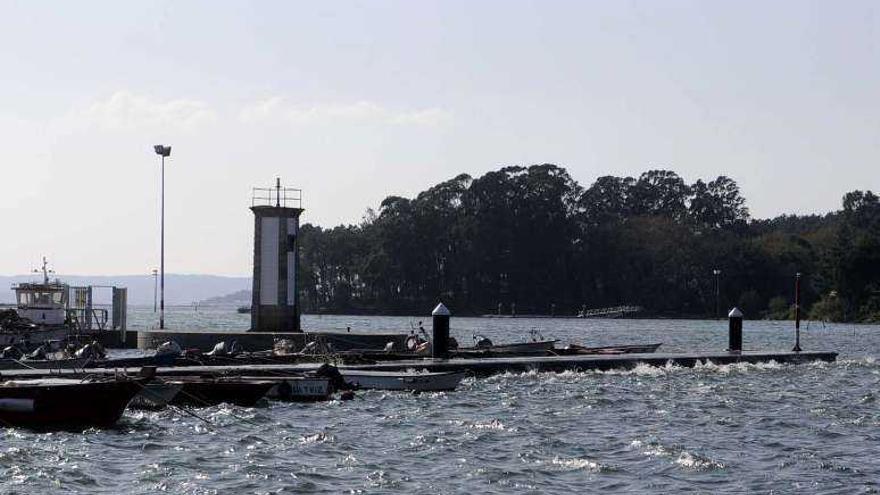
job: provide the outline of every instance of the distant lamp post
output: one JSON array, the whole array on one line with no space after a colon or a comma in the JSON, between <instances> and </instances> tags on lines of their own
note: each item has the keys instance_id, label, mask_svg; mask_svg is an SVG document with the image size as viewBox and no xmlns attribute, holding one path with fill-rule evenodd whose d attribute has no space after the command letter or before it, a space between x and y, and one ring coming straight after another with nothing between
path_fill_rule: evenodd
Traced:
<instances>
[{"instance_id":1,"label":"distant lamp post","mask_svg":"<svg viewBox=\"0 0 880 495\"><path fill-rule=\"evenodd\" d=\"M152 270L152 275L154 279L154 305L153 312L155 313L157 310L157 298L158 276L158 272L157 268Z\"/></svg>"},{"instance_id":2,"label":"distant lamp post","mask_svg":"<svg viewBox=\"0 0 880 495\"><path fill-rule=\"evenodd\" d=\"M161 193L160 230L160 329L164 329L164 239L164 168L165 158L170 156L171 152L171 146L155 145L154 150L156 154L160 155L161 159Z\"/></svg>"},{"instance_id":3,"label":"distant lamp post","mask_svg":"<svg viewBox=\"0 0 880 495\"><path fill-rule=\"evenodd\" d=\"M796 340L793 352L801 352L800 341L800 285L801 273L797 272L795 278L795 318Z\"/></svg>"},{"instance_id":4,"label":"distant lamp post","mask_svg":"<svg viewBox=\"0 0 880 495\"><path fill-rule=\"evenodd\" d=\"M720 292L719 279L720 274L722 273L721 270L716 268L712 270L714 276L715 292L714 290L715 296L715 319L720 319L719 310L719 296Z\"/></svg>"}]
</instances>

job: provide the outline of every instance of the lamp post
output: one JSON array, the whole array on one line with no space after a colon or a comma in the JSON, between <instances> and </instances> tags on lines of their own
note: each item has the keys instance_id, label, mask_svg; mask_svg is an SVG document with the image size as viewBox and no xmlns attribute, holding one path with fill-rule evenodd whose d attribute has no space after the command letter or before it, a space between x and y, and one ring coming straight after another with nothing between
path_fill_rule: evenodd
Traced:
<instances>
[{"instance_id":1,"label":"lamp post","mask_svg":"<svg viewBox=\"0 0 880 495\"><path fill-rule=\"evenodd\" d=\"M795 279L795 317L796 339L795 345L792 352L801 352L800 341L800 285L801 273L797 271Z\"/></svg>"},{"instance_id":2,"label":"lamp post","mask_svg":"<svg viewBox=\"0 0 880 495\"><path fill-rule=\"evenodd\" d=\"M720 318L719 313L719 277L721 273L721 270L716 268L712 270L714 276L715 288L715 318L718 319Z\"/></svg>"},{"instance_id":3,"label":"lamp post","mask_svg":"<svg viewBox=\"0 0 880 495\"><path fill-rule=\"evenodd\" d=\"M157 304L158 276L158 272L157 268L152 270L152 275L154 279L154 305L153 312L155 313L157 310Z\"/></svg>"},{"instance_id":4,"label":"lamp post","mask_svg":"<svg viewBox=\"0 0 880 495\"><path fill-rule=\"evenodd\" d=\"M161 221L160 234L160 329L164 329L164 240L164 166L165 158L170 156L171 152L171 146L155 145L154 150L156 154L160 155L161 159L161 206L160 217Z\"/></svg>"}]
</instances>

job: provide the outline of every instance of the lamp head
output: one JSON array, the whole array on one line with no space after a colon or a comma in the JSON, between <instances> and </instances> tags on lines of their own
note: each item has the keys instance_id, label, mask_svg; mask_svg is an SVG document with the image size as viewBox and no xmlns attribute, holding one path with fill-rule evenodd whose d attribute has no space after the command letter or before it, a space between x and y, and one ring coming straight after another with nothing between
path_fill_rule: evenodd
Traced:
<instances>
[{"instance_id":1,"label":"lamp head","mask_svg":"<svg viewBox=\"0 0 880 495\"><path fill-rule=\"evenodd\" d=\"M171 146L157 145L155 145L154 148L155 153L161 156L165 157L169 157L171 153Z\"/></svg>"}]
</instances>

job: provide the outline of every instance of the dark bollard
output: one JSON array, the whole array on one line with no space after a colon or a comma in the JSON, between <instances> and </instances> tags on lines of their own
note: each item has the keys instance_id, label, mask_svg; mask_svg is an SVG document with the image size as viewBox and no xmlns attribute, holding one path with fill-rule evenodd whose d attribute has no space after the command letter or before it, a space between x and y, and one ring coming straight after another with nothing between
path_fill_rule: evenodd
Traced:
<instances>
[{"instance_id":1,"label":"dark bollard","mask_svg":"<svg viewBox=\"0 0 880 495\"><path fill-rule=\"evenodd\" d=\"M733 352L742 352L742 331L743 313L738 308L734 307L729 313L728 317L729 319L729 347L728 351Z\"/></svg>"},{"instance_id":2,"label":"dark bollard","mask_svg":"<svg viewBox=\"0 0 880 495\"><path fill-rule=\"evenodd\" d=\"M433 323L432 354L433 358L447 359L449 355L449 337L450 319L451 313L442 302L436 306L432 312Z\"/></svg>"}]
</instances>

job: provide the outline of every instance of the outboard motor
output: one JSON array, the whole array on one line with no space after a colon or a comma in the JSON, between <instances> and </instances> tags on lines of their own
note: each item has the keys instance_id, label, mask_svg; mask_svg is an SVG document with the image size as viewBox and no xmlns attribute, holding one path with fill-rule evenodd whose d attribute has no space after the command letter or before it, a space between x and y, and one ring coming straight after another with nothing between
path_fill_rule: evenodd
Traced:
<instances>
[{"instance_id":1,"label":"outboard motor","mask_svg":"<svg viewBox=\"0 0 880 495\"><path fill-rule=\"evenodd\" d=\"M180 345L175 341L167 341L158 346L156 350L156 357L173 356L179 356L182 352Z\"/></svg>"},{"instance_id":2,"label":"outboard motor","mask_svg":"<svg viewBox=\"0 0 880 495\"><path fill-rule=\"evenodd\" d=\"M74 354L75 357L81 359L94 357L94 347L90 344L86 344L81 348L77 350Z\"/></svg>"},{"instance_id":3,"label":"outboard motor","mask_svg":"<svg viewBox=\"0 0 880 495\"><path fill-rule=\"evenodd\" d=\"M27 359L32 360L46 360L46 351L45 346L42 345L37 347L34 351L27 355ZM7 350L4 350L4 354L5 352Z\"/></svg>"},{"instance_id":4,"label":"outboard motor","mask_svg":"<svg viewBox=\"0 0 880 495\"><path fill-rule=\"evenodd\" d=\"M478 335L474 337L476 341L475 347L482 349L487 349L493 347L493 342L489 338L482 336Z\"/></svg>"},{"instance_id":5,"label":"outboard motor","mask_svg":"<svg viewBox=\"0 0 880 495\"><path fill-rule=\"evenodd\" d=\"M23 355L21 350L13 346L9 346L0 351L0 358L5 359L20 359Z\"/></svg>"},{"instance_id":6,"label":"outboard motor","mask_svg":"<svg viewBox=\"0 0 880 495\"><path fill-rule=\"evenodd\" d=\"M206 353L207 356L216 357L222 357L228 355L227 347L225 341L220 341L222 342L217 343L214 347L210 352Z\"/></svg>"},{"instance_id":7,"label":"outboard motor","mask_svg":"<svg viewBox=\"0 0 880 495\"><path fill-rule=\"evenodd\" d=\"M104 359L106 356L106 351L101 343L95 340L91 343L92 349L92 357L99 359Z\"/></svg>"}]
</instances>

